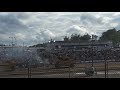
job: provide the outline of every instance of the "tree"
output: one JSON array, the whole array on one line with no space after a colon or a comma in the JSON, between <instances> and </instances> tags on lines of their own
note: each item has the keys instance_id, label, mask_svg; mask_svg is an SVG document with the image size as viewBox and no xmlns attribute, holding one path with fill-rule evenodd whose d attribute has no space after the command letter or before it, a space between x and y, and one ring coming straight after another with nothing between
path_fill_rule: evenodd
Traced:
<instances>
[{"instance_id":1,"label":"tree","mask_svg":"<svg viewBox=\"0 0 120 90\"><path fill-rule=\"evenodd\" d=\"M88 42L91 38L92 37L88 34L82 36L81 35L80 40L84 42Z\"/></svg>"},{"instance_id":2,"label":"tree","mask_svg":"<svg viewBox=\"0 0 120 90\"><path fill-rule=\"evenodd\" d=\"M105 32L102 33L102 36L98 39L101 41L111 41L112 42L114 46L118 44L120 41L120 30L117 31L114 27L113 29L110 29Z\"/></svg>"},{"instance_id":3,"label":"tree","mask_svg":"<svg viewBox=\"0 0 120 90\"><path fill-rule=\"evenodd\" d=\"M116 33L116 29L109 29L111 30L107 30L106 32L103 32L101 37L100 38L101 41L110 41L108 40L113 41L114 41Z\"/></svg>"},{"instance_id":4,"label":"tree","mask_svg":"<svg viewBox=\"0 0 120 90\"><path fill-rule=\"evenodd\" d=\"M81 36L78 34L72 34L70 40L70 41L75 42L88 42L91 38L92 37L88 34L84 34L86 35Z\"/></svg>"},{"instance_id":5,"label":"tree","mask_svg":"<svg viewBox=\"0 0 120 90\"><path fill-rule=\"evenodd\" d=\"M69 37L65 36L64 41L69 41Z\"/></svg>"},{"instance_id":6,"label":"tree","mask_svg":"<svg viewBox=\"0 0 120 90\"><path fill-rule=\"evenodd\" d=\"M79 42L80 40L80 35L78 34L72 34L70 40L70 41L75 42Z\"/></svg>"}]
</instances>

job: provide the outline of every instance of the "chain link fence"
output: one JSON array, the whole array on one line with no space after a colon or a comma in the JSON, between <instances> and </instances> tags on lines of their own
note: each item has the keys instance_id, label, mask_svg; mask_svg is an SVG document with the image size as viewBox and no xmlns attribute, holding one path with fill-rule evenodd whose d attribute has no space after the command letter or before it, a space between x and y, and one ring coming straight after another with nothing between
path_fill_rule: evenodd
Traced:
<instances>
[{"instance_id":1,"label":"chain link fence","mask_svg":"<svg viewBox=\"0 0 120 90\"><path fill-rule=\"evenodd\" d=\"M1 54L0 73L0 78L119 78L120 76L120 64L119 59L120 55L119 54L120 50L104 50L102 51L94 50L91 52L90 50L74 51L66 51L62 52L63 51L56 52L54 53L53 51L48 53L48 52L37 53L35 49L23 48L19 49L21 50L15 50L15 52L12 54L13 56L10 56L8 50L6 53L5 51ZM56 64L55 61L57 60L56 56L61 56L61 52L64 55L68 54L66 55L75 61L73 63L72 60L70 64L67 60L63 63L60 62L62 62L62 58L58 65L57 66L61 66L60 67L56 67ZM6 64L4 59L6 58L6 60L11 61L12 58L13 60L13 57L16 62L15 66L14 64L7 63ZM72 63L75 65L72 67L71 68L71 64ZM17 51L17 53L15 53L16 51ZM12 67L13 69L10 68Z\"/></svg>"},{"instance_id":2,"label":"chain link fence","mask_svg":"<svg viewBox=\"0 0 120 90\"><path fill-rule=\"evenodd\" d=\"M51 66L38 67L34 67L30 66L25 68L17 68L13 71L7 70L0 71L0 77L10 77L15 78L13 77L18 78L119 78L120 76L120 63L116 62L108 62L106 65L106 69L105 67L105 63L94 63L94 68L96 69L92 69L91 66L88 64L89 65L82 64L76 64L74 68L64 67L65 68L61 68L57 69L53 67L55 66L49 65ZM0 66L1 68L2 70L2 66ZM89 66L90 66L89 68L88 66Z\"/></svg>"}]
</instances>

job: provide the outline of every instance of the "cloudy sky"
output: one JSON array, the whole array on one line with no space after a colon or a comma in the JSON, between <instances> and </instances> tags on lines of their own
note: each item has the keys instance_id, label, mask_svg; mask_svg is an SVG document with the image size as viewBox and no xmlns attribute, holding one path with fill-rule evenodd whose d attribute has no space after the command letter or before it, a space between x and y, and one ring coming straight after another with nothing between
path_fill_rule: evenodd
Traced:
<instances>
[{"instance_id":1,"label":"cloudy sky","mask_svg":"<svg viewBox=\"0 0 120 90\"><path fill-rule=\"evenodd\" d=\"M87 33L92 34L96 34L100 37L101 33L109 29L113 28L120 29L120 12L0 12L0 43L6 44L10 44L12 39L8 37L15 37L14 42L20 45L21 44L24 42L27 45L32 45L38 43L48 42L49 39L52 38L56 40L62 40L63 37L67 35L68 36L75 33L82 35L86 34Z\"/></svg>"}]
</instances>

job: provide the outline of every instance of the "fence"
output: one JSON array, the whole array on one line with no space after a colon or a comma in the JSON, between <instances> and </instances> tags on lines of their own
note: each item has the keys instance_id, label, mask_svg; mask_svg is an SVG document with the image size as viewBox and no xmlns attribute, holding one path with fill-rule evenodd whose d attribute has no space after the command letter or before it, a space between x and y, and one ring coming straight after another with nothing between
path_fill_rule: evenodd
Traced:
<instances>
[{"instance_id":1,"label":"fence","mask_svg":"<svg viewBox=\"0 0 120 90\"><path fill-rule=\"evenodd\" d=\"M93 65L95 69L93 74L90 74L92 75L86 73L86 67L88 67L88 70L91 66L91 63L83 63L75 64L74 68L66 67L62 67L57 69L53 66L55 65L45 65L40 67L36 67L30 66L26 68L16 68L14 71L8 70L7 69L3 71L1 69L0 74L0 78L120 78L120 62L107 62L105 65L105 62L101 62L103 63L94 63Z\"/></svg>"},{"instance_id":2,"label":"fence","mask_svg":"<svg viewBox=\"0 0 120 90\"><path fill-rule=\"evenodd\" d=\"M118 59L120 50L115 52L113 50L112 52L115 54L113 55L110 53L111 51L102 51L102 54L98 51L95 51L95 55L93 58L93 63L94 70L93 71L91 67L92 65L92 61L90 60L89 60L92 54L90 54L87 51L83 53L84 52L76 52L76 54L83 56L84 56L82 61L74 64L75 66L73 68L69 67L70 66L57 68L56 69L55 64L51 64L43 62L44 63L36 62L35 58L32 57L37 56L35 51L31 51L34 53L31 53L28 49L25 53L25 50L22 54L24 55L17 55L19 56L23 56L23 57L18 59L21 59L17 61L19 62L15 67L15 70L10 70L10 66L5 64L3 65L1 61L0 68L0 78L8 78L6 77L13 78L119 78L120 76L120 64L119 60L117 62L116 60ZM109 59L110 58L115 58L117 59L115 60ZM105 52L107 52L108 53L102 56ZM105 55L105 57L107 56L109 58L104 58ZM102 59L100 60L94 60L96 59ZM89 58L87 59L84 61L85 58ZM71 54L74 56L75 54ZM96 55L97 57L97 58L95 57ZM18 61L21 61L21 64L20 62ZM90 61L85 61L88 60ZM22 49L21 50L22 52ZM96 53L97 52L97 55ZM115 56L117 57L114 57ZM102 58L99 58L100 57Z\"/></svg>"}]
</instances>

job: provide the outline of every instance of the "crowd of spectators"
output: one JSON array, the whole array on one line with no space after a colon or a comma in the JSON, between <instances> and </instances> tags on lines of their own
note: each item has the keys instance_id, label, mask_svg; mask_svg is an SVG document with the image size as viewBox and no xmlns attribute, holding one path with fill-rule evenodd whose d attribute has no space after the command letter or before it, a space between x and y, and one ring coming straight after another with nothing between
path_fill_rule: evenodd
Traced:
<instances>
[{"instance_id":1,"label":"crowd of spectators","mask_svg":"<svg viewBox=\"0 0 120 90\"><path fill-rule=\"evenodd\" d=\"M44 53L43 57L49 58L51 62L55 61L57 57L59 57L65 55L69 56L69 57L77 62L82 62L80 61L84 62L82 61L88 61L88 62L93 60L96 61L100 62L105 60L112 61L120 61L120 49L116 49L115 48L111 49L105 49L101 50L93 49L86 49L78 51L70 50L64 50L56 51L52 51L52 53Z\"/></svg>"}]
</instances>

